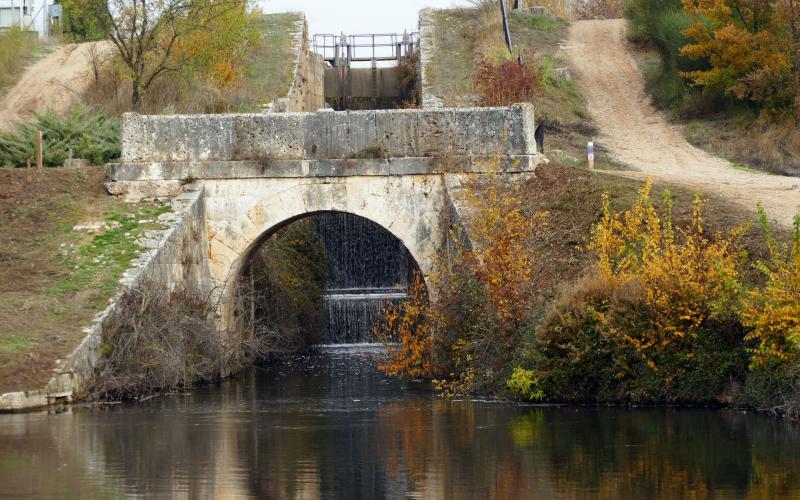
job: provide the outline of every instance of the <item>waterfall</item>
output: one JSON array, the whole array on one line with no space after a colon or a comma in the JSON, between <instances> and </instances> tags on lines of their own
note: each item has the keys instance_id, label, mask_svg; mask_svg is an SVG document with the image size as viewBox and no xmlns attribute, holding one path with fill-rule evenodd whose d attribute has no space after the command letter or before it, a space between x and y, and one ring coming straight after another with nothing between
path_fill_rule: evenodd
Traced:
<instances>
[{"instance_id":1,"label":"waterfall","mask_svg":"<svg viewBox=\"0 0 800 500\"><path fill-rule=\"evenodd\" d=\"M325 286L324 303L328 318L328 329L324 343L329 344L369 342L376 340L370 336L374 327L382 320L385 307L391 303L396 303L407 298L409 278L414 266L413 260L403 244L395 237L379 225L367 219L347 213L327 212L314 216L312 227L324 245L328 259L330 274Z\"/></svg>"}]
</instances>

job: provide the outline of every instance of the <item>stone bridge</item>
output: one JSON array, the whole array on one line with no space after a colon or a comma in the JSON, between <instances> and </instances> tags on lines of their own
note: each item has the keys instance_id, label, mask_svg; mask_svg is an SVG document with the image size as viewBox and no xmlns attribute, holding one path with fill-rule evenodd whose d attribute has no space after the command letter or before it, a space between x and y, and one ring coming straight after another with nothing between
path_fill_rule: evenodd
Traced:
<instances>
[{"instance_id":1,"label":"stone bridge","mask_svg":"<svg viewBox=\"0 0 800 500\"><path fill-rule=\"evenodd\" d=\"M405 244L425 277L432 272L436 255L445 241L456 208L450 195L461 175L496 170L508 174L533 171L542 157L536 154L533 108L527 104L504 108L495 108L258 114L170 116L124 115L122 163L108 165L109 191L134 199L149 196L171 196L188 189L194 193L187 214L200 223L193 225L196 235L193 249L173 248L160 267L171 286L185 286L186 276L193 276L192 286L220 291L229 297L251 252L278 229L307 215L326 211L348 212L375 221ZM193 262L191 272L184 268L187 262Z\"/></svg>"},{"instance_id":2,"label":"stone bridge","mask_svg":"<svg viewBox=\"0 0 800 500\"><path fill-rule=\"evenodd\" d=\"M501 176L526 177L543 158L535 152L533 108L529 104L504 108L452 109L223 115L159 116L125 115L123 119L121 163L108 165L108 191L129 198L168 197L174 210L159 217L165 229L151 232L140 243L147 249L121 279L123 289L149 283L220 299L217 315L222 332L233 326L230 299L253 250L281 227L311 214L328 211L348 212L375 221L403 243L426 278L434 269L437 253L443 251L450 225L457 222L465 208L460 202L460 179L466 175L500 171ZM119 302L113 301L85 330L84 340L56 369L45 389L0 395L0 410L31 408L68 400L92 378L102 354L102 331L113 318Z\"/></svg>"}]
</instances>

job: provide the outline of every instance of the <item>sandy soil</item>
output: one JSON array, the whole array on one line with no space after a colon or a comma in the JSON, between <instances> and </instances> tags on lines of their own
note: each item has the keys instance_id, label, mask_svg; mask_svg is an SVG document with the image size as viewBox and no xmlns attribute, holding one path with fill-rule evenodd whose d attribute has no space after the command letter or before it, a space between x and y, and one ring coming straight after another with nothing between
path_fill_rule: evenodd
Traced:
<instances>
[{"instance_id":1,"label":"sandy soil","mask_svg":"<svg viewBox=\"0 0 800 500\"><path fill-rule=\"evenodd\" d=\"M92 69L92 60L94 55L101 60L109 56L114 48L109 42L91 42L79 44L71 44L61 47L26 69L25 72L19 80L0 101L0 128L6 128L14 122L29 120L33 113L41 113L51 110L59 114L65 113L85 90L91 81Z\"/></svg>"},{"instance_id":2,"label":"sandy soil","mask_svg":"<svg viewBox=\"0 0 800 500\"><path fill-rule=\"evenodd\" d=\"M644 90L644 80L628 49L625 36L626 25L624 20L591 20L575 22L570 29L566 51L577 80L582 88L590 115L601 132L595 144L608 150L614 159L635 169L618 173L630 177L648 177L658 181L670 182L708 193L713 193L748 209L755 210L756 202L761 202L771 217L784 226L790 225L793 217L800 209L800 178L765 174L734 167L727 161L711 155L689 144L675 127L670 126L663 115L653 108Z\"/></svg>"}]
</instances>

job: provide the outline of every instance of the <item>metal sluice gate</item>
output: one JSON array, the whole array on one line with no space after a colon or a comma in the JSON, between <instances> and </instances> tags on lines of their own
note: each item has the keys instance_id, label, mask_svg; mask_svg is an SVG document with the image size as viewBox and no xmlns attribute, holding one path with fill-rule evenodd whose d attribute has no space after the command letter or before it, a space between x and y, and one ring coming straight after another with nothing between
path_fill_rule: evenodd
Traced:
<instances>
[{"instance_id":1,"label":"metal sluice gate","mask_svg":"<svg viewBox=\"0 0 800 500\"><path fill-rule=\"evenodd\" d=\"M333 66L349 65L353 62L399 61L419 51L419 32L401 34L357 34L353 35L315 34L313 38L313 51L323 56L324 60Z\"/></svg>"}]
</instances>

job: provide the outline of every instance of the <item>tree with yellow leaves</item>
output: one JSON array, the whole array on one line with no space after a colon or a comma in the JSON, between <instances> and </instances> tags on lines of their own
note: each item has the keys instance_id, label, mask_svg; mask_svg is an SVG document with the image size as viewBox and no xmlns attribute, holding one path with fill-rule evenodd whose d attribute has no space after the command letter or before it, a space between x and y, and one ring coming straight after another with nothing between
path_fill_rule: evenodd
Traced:
<instances>
[{"instance_id":1,"label":"tree with yellow leaves","mask_svg":"<svg viewBox=\"0 0 800 500\"><path fill-rule=\"evenodd\" d=\"M693 59L707 59L710 68L686 72L682 74L698 85L734 96L738 99L754 101L775 113L794 112L796 120L800 121L800 0L682 0L685 12L698 16L696 21L683 33L695 41L682 48L681 53Z\"/></svg>"},{"instance_id":2,"label":"tree with yellow leaves","mask_svg":"<svg viewBox=\"0 0 800 500\"><path fill-rule=\"evenodd\" d=\"M109 37L129 74L132 86L131 107L139 111L143 96L157 79L168 73L175 72L202 58L214 58L215 71L222 81L229 80L235 76L237 70L231 67L226 58L235 55L235 49L241 45L244 32L241 20L247 16L247 3L243 0L110 0L102 4L102 9L87 11L96 18L97 24L109 33ZM78 0L79 3L93 0Z\"/></svg>"}]
</instances>

